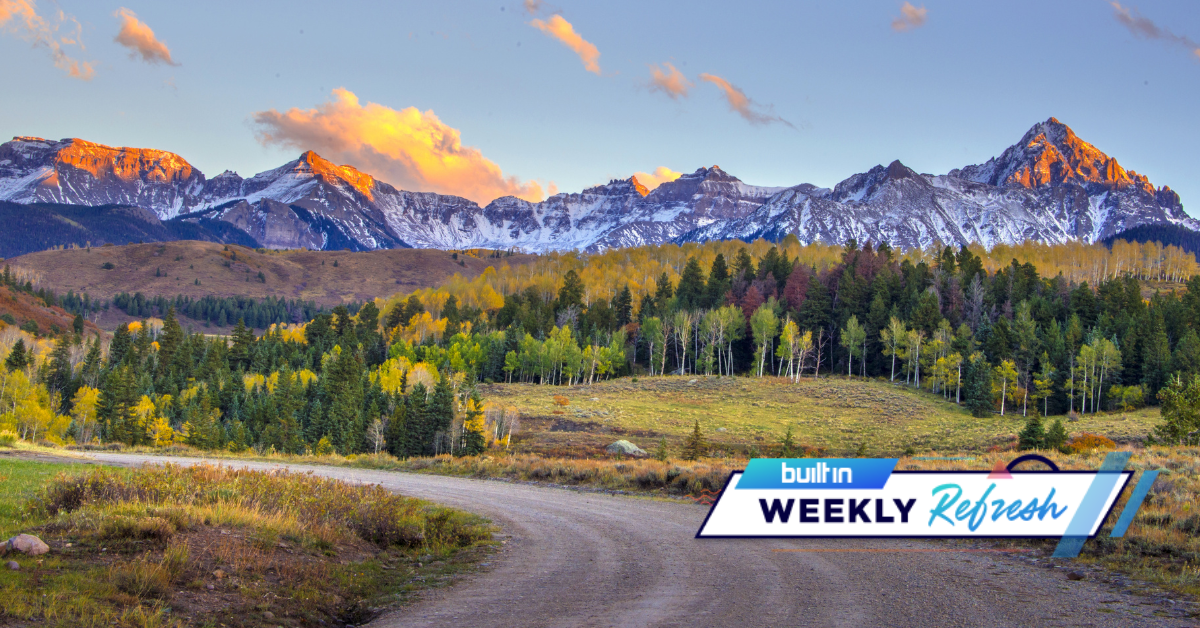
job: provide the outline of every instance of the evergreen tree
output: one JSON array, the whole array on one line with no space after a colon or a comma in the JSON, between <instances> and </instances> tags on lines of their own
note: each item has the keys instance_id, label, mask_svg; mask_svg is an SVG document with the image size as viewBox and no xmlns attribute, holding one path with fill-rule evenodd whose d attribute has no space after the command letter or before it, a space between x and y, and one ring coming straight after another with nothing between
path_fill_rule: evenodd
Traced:
<instances>
[{"instance_id":1,"label":"evergreen tree","mask_svg":"<svg viewBox=\"0 0 1200 628\"><path fill-rule=\"evenodd\" d=\"M618 328L623 327L632 321L632 295L629 286L626 285L613 299L613 309L616 316L616 325Z\"/></svg>"},{"instance_id":2,"label":"evergreen tree","mask_svg":"<svg viewBox=\"0 0 1200 628\"><path fill-rule=\"evenodd\" d=\"M816 274L812 273L809 277L809 281L805 294L805 298L797 315L797 322L801 330L816 332L827 327L830 320L831 301L827 289L819 280Z\"/></svg>"},{"instance_id":3,"label":"evergreen tree","mask_svg":"<svg viewBox=\"0 0 1200 628\"><path fill-rule=\"evenodd\" d=\"M1056 417L1054 421L1046 432L1044 439L1044 444L1046 449L1061 450L1065 447L1068 435L1061 417Z\"/></svg>"},{"instance_id":4,"label":"evergreen tree","mask_svg":"<svg viewBox=\"0 0 1200 628\"><path fill-rule=\"evenodd\" d=\"M1041 419L1037 413L1029 415L1024 427L1018 436L1019 440L1019 449L1024 450L1032 450L1045 448L1046 434Z\"/></svg>"},{"instance_id":5,"label":"evergreen tree","mask_svg":"<svg viewBox=\"0 0 1200 628\"><path fill-rule=\"evenodd\" d=\"M796 444L794 438L792 425L789 424L781 443L781 457L786 458L791 458L795 457L797 450Z\"/></svg>"},{"instance_id":6,"label":"evergreen tree","mask_svg":"<svg viewBox=\"0 0 1200 628\"><path fill-rule=\"evenodd\" d=\"M432 439L427 446L432 447L432 454L449 453L450 432L454 417L454 393L448 377L442 377L435 386L427 407L427 419L432 432Z\"/></svg>"},{"instance_id":7,"label":"evergreen tree","mask_svg":"<svg viewBox=\"0 0 1200 628\"><path fill-rule=\"evenodd\" d=\"M970 410L975 417L988 417L993 410L991 378L992 371L991 367L980 353L975 353L968 359L964 372L964 385L963 390L965 407Z\"/></svg>"},{"instance_id":8,"label":"evergreen tree","mask_svg":"<svg viewBox=\"0 0 1200 628\"><path fill-rule=\"evenodd\" d=\"M689 257L675 291L678 307L685 310L694 310L704 306L705 290L704 275L698 261L695 257Z\"/></svg>"},{"instance_id":9,"label":"evergreen tree","mask_svg":"<svg viewBox=\"0 0 1200 628\"><path fill-rule=\"evenodd\" d=\"M664 271L657 280L656 289L654 296L654 301L660 310L667 307L667 304L674 295L673 287L668 274ZM666 310L659 312L665 315Z\"/></svg>"},{"instance_id":10,"label":"evergreen tree","mask_svg":"<svg viewBox=\"0 0 1200 628\"><path fill-rule=\"evenodd\" d=\"M477 455L485 452L486 444L484 433L485 425L484 421L483 402L477 391L473 391L466 407L463 426L462 439L457 455Z\"/></svg>"},{"instance_id":11,"label":"evergreen tree","mask_svg":"<svg viewBox=\"0 0 1200 628\"><path fill-rule=\"evenodd\" d=\"M115 331L109 347L108 356L108 366L110 369L124 361L128 354L132 346L131 336L129 330L128 325L120 325Z\"/></svg>"},{"instance_id":12,"label":"evergreen tree","mask_svg":"<svg viewBox=\"0 0 1200 628\"><path fill-rule=\"evenodd\" d=\"M707 445L699 424L698 420L696 420L692 434L686 439L682 455L684 460L694 461L704 456L707 449Z\"/></svg>"},{"instance_id":13,"label":"evergreen tree","mask_svg":"<svg viewBox=\"0 0 1200 628\"><path fill-rule=\"evenodd\" d=\"M728 267L723 254L718 253L713 263L704 292L703 306L709 308L717 308L725 304L725 295L731 288L731 279Z\"/></svg>"},{"instance_id":14,"label":"evergreen tree","mask_svg":"<svg viewBox=\"0 0 1200 628\"><path fill-rule=\"evenodd\" d=\"M65 339L60 339L51 355L44 379L48 390L53 398L57 398L59 402L58 412L62 414L69 414L71 401L78 387L75 380L73 368L71 364L68 344Z\"/></svg>"},{"instance_id":15,"label":"evergreen tree","mask_svg":"<svg viewBox=\"0 0 1200 628\"><path fill-rule=\"evenodd\" d=\"M665 436L660 438L659 442L654 455L655 459L660 462L667 462L669 458L669 452Z\"/></svg>"},{"instance_id":16,"label":"evergreen tree","mask_svg":"<svg viewBox=\"0 0 1200 628\"><path fill-rule=\"evenodd\" d=\"M563 278L563 286L560 288L555 306L556 312L561 312L572 306L581 309L583 308L584 285L577 272L573 269L566 272Z\"/></svg>"},{"instance_id":17,"label":"evergreen tree","mask_svg":"<svg viewBox=\"0 0 1200 628\"><path fill-rule=\"evenodd\" d=\"M1200 337L1195 329L1189 331L1178 343L1172 356L1171 367L1178 377L1188 380L1192 377L1200 374Z\"/></svg>"},{"instance_id":18,"label":"evergreen tree","mask_svg":"<svg viewBox=\"0 0 1200 628\"><path fill-rule=\"evenodd\" d=\"M23 338L18 338L5 362L6 368L10 371L16 371L25 369L29 362L27 355L25 344Z\"/></svg>"}]
</instances>

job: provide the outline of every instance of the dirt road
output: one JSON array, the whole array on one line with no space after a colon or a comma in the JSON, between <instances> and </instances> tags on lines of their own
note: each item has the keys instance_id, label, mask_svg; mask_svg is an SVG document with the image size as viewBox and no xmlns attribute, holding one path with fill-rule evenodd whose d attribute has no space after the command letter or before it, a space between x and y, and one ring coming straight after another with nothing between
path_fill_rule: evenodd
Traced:
<instances>
[{"instance_id":1,"label":"dirt road","mask_svg":"<svg viewBox=\"0 0 1200 628\"><path fill-rule=\"evenodd\" d=\"M940 543L885 540L697 540L693 538L708 509L695 505L488 481L330 467L238 462L234 465L255 468L289 467L349 481L376 483L399 492L484 514L500 525L507 543L484 570L370 624L377 628L407 626L687 626L843 626L859 628L881 626L1194 626L1195 622L1181 615L1183 605L1131 594L1123 587L1087 579L1069 581L1066 569L1039 567L1025 560L994 553L939 551L959 547ZM95 458L111 464L137 464L161 458L123 454L94 454ZM172 463L194 463L196 459L171 458ZM856 550L779 552L797 550Z\"/></svg>"}]
</instances>

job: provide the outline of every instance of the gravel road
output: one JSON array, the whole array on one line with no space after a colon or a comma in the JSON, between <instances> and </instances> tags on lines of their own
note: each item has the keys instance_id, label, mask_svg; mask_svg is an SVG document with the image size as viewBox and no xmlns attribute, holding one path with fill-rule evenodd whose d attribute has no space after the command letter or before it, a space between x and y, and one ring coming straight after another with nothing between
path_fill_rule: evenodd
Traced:
<instances>
[{"instance_id":1,"label":"gravel road","mask_svg":"<svg viewBox=\"0 0 1200 628\"><path fill-rule=\"evenodd\" d=\"M1133 594L1126 587L1097 580L1095 572L1084 570L1084 580L1070 581L1064 568L1047 568L1006 554L944 550L965 547L941 543L886 540L698 540L693 538L708 509L690 504L490 481L333 467L223 461L239 467L262 468L286 467L344 480L369 483L488 516L502 528L503 549L480 571L369 624L376 628L408 626L688 626L843 626L859 628L880 626L1200 626L1184 614L1184 604ZM150 456L99 453L90 455L108 464L132 465L163 460ZM200 459L170 458L170 462L190 464Z\"/></svg>"}]
</instances>

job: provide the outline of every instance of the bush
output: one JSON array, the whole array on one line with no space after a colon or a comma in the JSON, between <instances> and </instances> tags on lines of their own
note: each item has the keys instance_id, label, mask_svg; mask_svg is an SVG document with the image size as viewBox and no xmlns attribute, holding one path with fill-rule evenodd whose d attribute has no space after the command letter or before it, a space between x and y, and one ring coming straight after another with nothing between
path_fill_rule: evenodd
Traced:
<instances>
[{"instance_id":1,"label":"bush","mask_svg":"<svg viewBox=\"0 0 1200 628\"><path fill-rule=\"evenodd\" d=\"M107 270L111 270L115 268L115 265L111 262L106 262L101 265L101 269Z\"/></svg>"},{"instance_id":2,"label":"bush","mask_svg":"<svg viewBox=\"0 0 1200 628\"><path fill-rule=\"evenodd\" d=\"M1093 450L1099 449L1108 450L1116 448L1116 443L1112 440L1104 436L1084 432L1067 440L1066 449L1069 453L1082 453Z\"/></svg>"},{"instance_id":3,"label":"bush","mask_svg":"<svg viewBox=\"0 0 1200 628\"><path fill-rule=\"evenodd\" d=\"M18 440L18 436L15 432L9 431L0 431L0 447L14 447L17 440Z\"/></svg>"},{"instance_id":4,"label":"bush","mask_svg":"<svg viewBox=\"0 0 1200 628\"><path fill-rule=\"evenodd\" d=\"M553 395L553 401L557 406L564 407L569 405L569 400L567 397L560 395Z\"/></svg>"}]
</instances>

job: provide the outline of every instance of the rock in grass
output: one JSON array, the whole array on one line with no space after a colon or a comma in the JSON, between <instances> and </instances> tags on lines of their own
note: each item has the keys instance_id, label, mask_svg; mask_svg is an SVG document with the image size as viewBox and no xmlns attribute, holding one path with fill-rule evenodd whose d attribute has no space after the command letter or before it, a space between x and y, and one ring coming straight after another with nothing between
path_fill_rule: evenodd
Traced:
<instances>
[{"instance_id":1,"label":"rock in grass","mask_svg":"<svg viewBox=\"0 0 1200 628\"><path fill-rule=\"evenodd\" d=\"M6 563L6 567L11 570L16 571L20 569L20 564L15 561L10 561Z\"/></svg>"},{"instance_id":2,"label":"rock in grass","mask_svg":"<svg viewBox=\"0 0 1200 628\"><path fill-rule=\"evenodd\" d=\"M648 456L647 452L637 446L629 441L625 440L619 440L606 447L606 452L633 456L637 457Z\"/></svg>"},{"instance_id":3,"label":"rock in grass","mask_svg":"<svg viewBox=\"0 0 1200 628\"><path fill-rule=\"evenodd\" d=\"M26 534L20 534L7 540L2 547L4 551L0 553L17 552L23 553L31 556L35 556L48 553L51 548L39 538L35 536Z\"/></svg>"}]
</instances>

